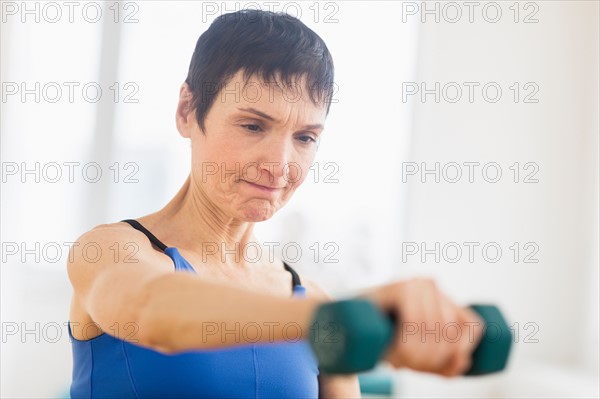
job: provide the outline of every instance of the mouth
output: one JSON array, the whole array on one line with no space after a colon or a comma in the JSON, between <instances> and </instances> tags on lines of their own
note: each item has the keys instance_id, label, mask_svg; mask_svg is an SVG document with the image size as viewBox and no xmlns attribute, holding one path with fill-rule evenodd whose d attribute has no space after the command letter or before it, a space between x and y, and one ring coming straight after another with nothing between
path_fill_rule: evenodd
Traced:
<instances>
[{"instance_id":1,"label":"mouth","mask_svg":"<svg viewBox=\"0 0 600 399\"><path fill-rule=\"evenodd\" d=\"M282 187L275 187L265 186L250 182L244 180L240 180L258 189L262 190L266 192L276 192L284 188Z\"/></svg>"}]
</instances>

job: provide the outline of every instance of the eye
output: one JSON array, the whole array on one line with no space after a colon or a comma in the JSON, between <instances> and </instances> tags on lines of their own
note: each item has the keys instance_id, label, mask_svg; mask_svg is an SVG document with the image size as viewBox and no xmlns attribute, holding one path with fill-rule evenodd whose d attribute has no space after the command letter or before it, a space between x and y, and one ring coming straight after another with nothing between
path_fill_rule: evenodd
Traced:
<instances>
[{"instance_id":1,"label":"eye","mask_svg":"<svg viewBox=\"0 0 600 399\"><path fill-rule=\"evenodd\" d=\"M259 132L263 129L258 125L256 124L244 124L246 125L241 125L242 127L251 132Z\"/></svg>"},{"instance_id":2,"label":"eye","mask_svg":"<svg viewBox=\"0 0 600 399\"><path fill-rule=\"evenodd\" d=\"M299 136L300 141L303 143L308 144L312 142L316 143L316 141L312 136L304 135L303 136Z\"/></svg>"}]
</instances>

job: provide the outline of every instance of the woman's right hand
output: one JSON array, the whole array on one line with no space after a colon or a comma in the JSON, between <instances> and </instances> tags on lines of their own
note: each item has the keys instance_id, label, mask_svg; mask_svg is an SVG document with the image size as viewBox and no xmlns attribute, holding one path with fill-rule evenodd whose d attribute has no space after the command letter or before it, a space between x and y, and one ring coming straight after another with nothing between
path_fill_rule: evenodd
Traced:
<instances>
[{"instance_id":1,"label":"woman's right hand","mask_svg":"<svg viewBox=\"0 0 600 399\"><path fill-rule=\"evenodd\" d=\"M392 342L383 359L396 368L407 367L414 370L434 373L449 377L463 374L470 368L472 355L483 334L484 322L473 310L457 305L441 292L433 280L424 278L416 278L383 286L363 296L371 300L385 312L395 314L397 322L396 329Z\"/></svg>"}]
</instances>

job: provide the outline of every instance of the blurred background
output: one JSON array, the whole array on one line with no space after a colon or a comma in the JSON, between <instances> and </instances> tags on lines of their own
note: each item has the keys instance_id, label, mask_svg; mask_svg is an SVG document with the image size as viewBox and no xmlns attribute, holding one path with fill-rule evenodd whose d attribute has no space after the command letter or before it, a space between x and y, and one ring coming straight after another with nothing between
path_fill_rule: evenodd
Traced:
<instances>
[{"instance_id":1,"label":"blurred background","mask_svg":"<svg viewBox=\"0 0 600 399\"><path fill-rule=\"evenodd\" d=\"M288 205L270 220L255 226L260 240L280 243L275 252L303 275L316 280L335 297L344 297L374 286L414 276L431 276L458 303L495 303L501 308L514 334L513 350L506 372L492 376L449 379L381 366L372 373L389 386L380 393L395 397L599 397L599 250L598 246L599 122L599 1L434 2L256 2L116 1L86 2L1 2L1 155L2 159L1 226L1 397L67 397L72 363L67 323L71 289L65 270L69 244L95 225L146 215L163 207L184 183L190 168L190 146L175 129L174 117L180 84L184 81L196 40L217 15L245 8L273 9L297 16L326 41L336 65L336 93L312 173Z\"/></svg>"}]
</instances>

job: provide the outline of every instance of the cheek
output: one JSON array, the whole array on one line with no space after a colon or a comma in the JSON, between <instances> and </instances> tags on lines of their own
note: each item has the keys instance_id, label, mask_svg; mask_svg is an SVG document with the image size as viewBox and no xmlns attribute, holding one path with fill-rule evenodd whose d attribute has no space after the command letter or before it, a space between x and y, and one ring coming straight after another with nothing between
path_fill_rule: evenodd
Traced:
<instances>
[{"instance_id":1,"label":"cheek","mask_svg":"<svg viewBox=\"0 0 600 399\"><path fill-rule=\"evenodd\" d=\"M306 177L308 170L305 166L299 163L291 161L284 169L284 172L286 180L290 186L299 186L303 182Z\"/></svg>"},{"instance_id":2,"label":"cheek","mask_svg":"<svg viewBox=\"0 0 600 399\"><path fill-rule=\"evenodd\" d=\"M198 152L198 157L194 164L194 168L196 176L196 181L208 192L212 192L212 196L227 197L232 191L232 187L239 178L239 174L235 172L240 170L239 165L236 169L236 159L226 152L221 153L222 149L214 149L204 148Z\"/></svg>"},{"instance_id":3,"label":"cheek","mask_svg":"<svg viewBox=\"0 0 600 399\"><path fill-rule=\"evenodd\" d=\"M295 189L299 187L313 172L311 171L311 167L313 164L312 159L311 161L291 162L290 163L287 169L286 176L287 174L287 180L291 188Z\"/></svg>"},{"instance_id":4,"label":"cheek","mask_svg":"<svg viewBox=\"0 0 600 399\"><path fill-rule=\"evenodd\" d=\"M216 184L219 183L222 185L233 179L240 178L240 172L244 169L243 148L236 148L236 143L233 141L229 142L224 140L218 142L216 141L207 143L199 149L198 154L199 163L196 166L199 171L203 171L207 179Z\"/></svg>"}]
</instances>

